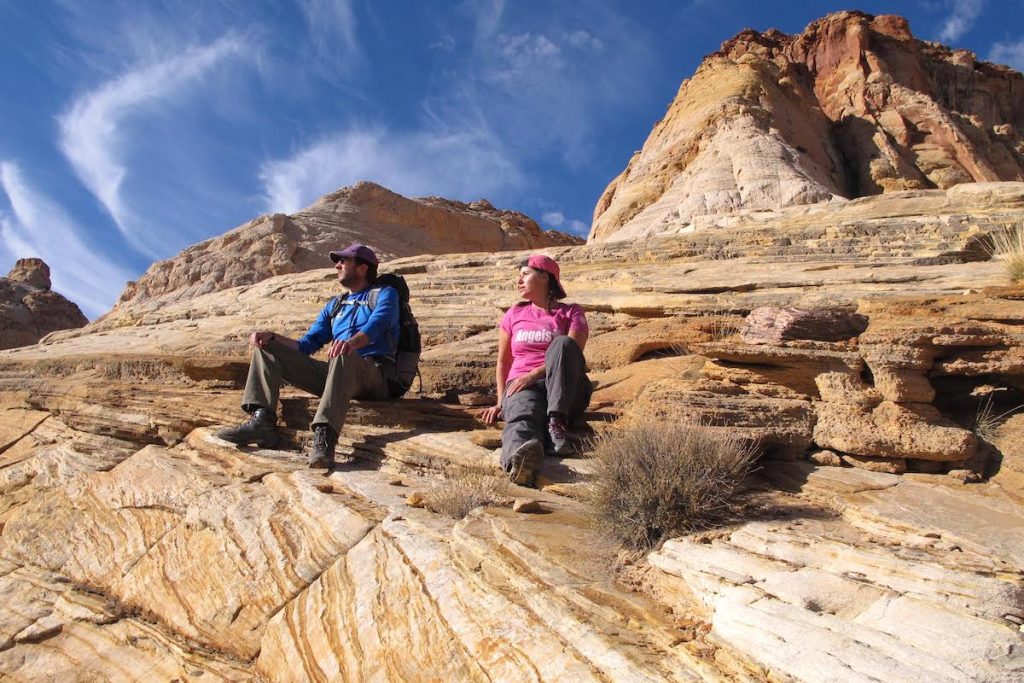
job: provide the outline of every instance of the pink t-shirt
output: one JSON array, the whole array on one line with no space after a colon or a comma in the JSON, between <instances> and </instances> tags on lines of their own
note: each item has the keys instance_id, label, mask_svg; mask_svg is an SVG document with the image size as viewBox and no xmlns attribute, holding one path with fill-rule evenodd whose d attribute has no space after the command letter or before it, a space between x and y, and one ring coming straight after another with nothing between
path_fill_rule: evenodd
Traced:
<instances>
[{"instance_id":1,"label":"pink t-shirt","mask_svg":"<svg viewBox=\"0 0 1024 683\"><path fill-rule=\"evenodd\" d=\"M546 350L555 336L566 335L571 331L589 332L589 328L582 308L576 304L554 304L551 313L528 302L522 302L509 309L504 316L499 328L510 335L513 361L507 380L524 375L544 364Z\"/></svg>"}]
</instances>

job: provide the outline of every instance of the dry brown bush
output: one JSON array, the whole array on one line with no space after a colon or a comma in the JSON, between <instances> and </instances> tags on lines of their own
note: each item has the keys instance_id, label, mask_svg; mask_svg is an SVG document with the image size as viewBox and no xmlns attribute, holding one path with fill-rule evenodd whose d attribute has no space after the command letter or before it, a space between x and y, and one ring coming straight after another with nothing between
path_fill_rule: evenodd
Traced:
<instances>
[{"instance_id":1,"label":"dry brown bush","mask_svg":"<svg viewBox=\"0 0 1024 683\"><path fill-rule=\"evenodd\" d=\"M702 528L728 511L736 489L751 470L756 454L751 446L724 429L713 429L691 420L663 418L644 420L622 431L608 434L597 439L594 445L595 473L588 500L600 525L625 545L639 549L650 549L670 536Z\"/></svg>"},{"instance_id":2,"label":"dry brown bush","mask_svg":"<svg viewBox=\"0 0 1024 683\"><path fill-rule=\"evenodd\" d=\"M434 485L424 493L424 504L427 509L457 519L462 518L472 510L482 505L500 503L507 495L510 481L505 477L475 472L459 471Z\"/></svg>"},{"instance_id":3,"label":"dry brown bush","mask_svg":"<svg viewBox=\"0 0 1024 683\"><path fill-rule=\"evenodd\" d=\"M994 258L1003 261L1004 270L1011 281L1015 283L1024 281L1024 223L1019 223L1002 230L993 232L991 236L992 240L991 252Z\"/></svg>"}]
</instances>

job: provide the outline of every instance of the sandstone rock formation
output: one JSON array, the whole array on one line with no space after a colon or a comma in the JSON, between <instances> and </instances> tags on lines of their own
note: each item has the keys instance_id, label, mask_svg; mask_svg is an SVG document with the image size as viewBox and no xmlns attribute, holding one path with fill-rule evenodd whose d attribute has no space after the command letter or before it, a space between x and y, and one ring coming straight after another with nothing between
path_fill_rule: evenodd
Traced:
<instances>
[{"instance_id":1,"label":"sandstone rock formation","mask_svg":"<svg viewBox=\"0 0 1024 683\"><path fill-rule=\"evenodd\" d=\"M793 308L779 308L767 306L752 310L745 320L740 336L746 343L779 343L786 340L798 340L838 341L859 336L867 327L868 321L865 316L840 310L821 309L815 310L804 310Z\"/></svg>"},{"instance_id":2,"label":"sandstone rock formation","mask_svg":"<svg viewBox=\"0 0 1024 683\"><path fill-rule=\"evenodd\" d=\"M972 53L914 39L905 20L894 15L873 16L858 12L840 12L814 22L798 35L746 30L724 43L719 51L706 58L693 76L684 82L667 112L621 174L610 183L596 206L589 241L622 240L693 226L700 216L827 202L884 193L936 188L946 189L962 183L1024 180L1024 77L1007 67L978 61Z\"/></svg>"},{"instance_id":3,"label":"sandstone rock formation","mask_svg":"<svg viewBox=\"0 0 1024 683\"><path fill-rule=\"evenodd\" d=\"M520 250L581 243L578 239L562 233L543 231L536 222L520 212L496 209L486 199L468 204L436 197L408 199L374 183L362 182L321 197L315 204L293 215L277 214L261 216L218 237L193 245L174 257L153 264L137 281L128 284L117 305L140 303L160 297L182 299L241 285L250 285L268 277L330 266L326 253L354 242L369 244L385 259L418 254L438 254L459 252Z\"/></svg>"},{"instance_id":4,"label":"sandstone rock formation","mask_svg":"<svg viewBox=\"0 0 1024 683\"><path fill-rule=\"evenodd\" d=\"M84 326L88 321L77 305L50 289L50 270L46 263L37 258L20 258L5 279L0 277L0 349L4 349L34 344L50 332Z\"/></svg>"},{"instance_id":5,"label":"sandstone rock formation","mask_svg":"<svg viewBox=\"0 0 1024 683\"><path fill-rule=\"evenodd\" d=\"M340 452L354 458L327 475L305 469L300 447L316 404L300 391L285 389L280 412L290 450L237 449L211 436L215 426L235 421L247 362L246 336L253 327L300 333L337 286L329 269L287 274L183 300L170 297L124 305L84 329L54 333L40 345L0 353L0 677L15 679L443 680L1018 680L1024 643L1024 496L1020 414L1001 419L989 443L970 429L983 395L998 396L999 412L1024 402L1024 295L978 245L988 231L1024 218L1024 185L977 186L943 214L955 190L856 200L834 214L802 210L734 217L730 229L549 250L559 260L570 299L586 306L592 330L587 349L596 386L588 422L595 431L620 428L659 413L690 413L759 443L765 458L743 499L745 512L726 528L675 538L647 557L615 563L615 551L589 527L580 496L592 469L586 453L544 462L539 490L515 490L513 497L539 500L546 514L521 515L499 505L480 508L458 522L430 512L416 499L448 477L495 472L498 432L477 421L475 403L491 390L500 311L517 300L511 277L522 252L409 257L387 264L408 278L425 339L423 391L398 402L357 402L341 437ZM851 338L746 344L738 333L747 314L762 307L852 311L868 319L868 329ZM831 417L841 412L861 421L861 432L848 435ZM966 485L956 473L974 469L985 482Z\"/></svg>"}]
</instances>

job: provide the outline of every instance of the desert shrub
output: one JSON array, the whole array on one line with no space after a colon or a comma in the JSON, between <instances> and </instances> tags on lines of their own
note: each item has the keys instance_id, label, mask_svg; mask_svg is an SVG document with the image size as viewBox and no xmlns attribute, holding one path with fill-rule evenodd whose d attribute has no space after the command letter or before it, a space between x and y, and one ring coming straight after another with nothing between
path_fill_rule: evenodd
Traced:
<instances>
[{"instance_id":1,"label":"desert shrub","mask_svg":"<svg viewBox=\"0 0 1024 683\"><path fill-rule=\"evenodd\" d=\"M475 472L459 471L432 486L424 494L424 506L429 510L458 519L462 518L472 510L482 505L498 503L507 496L509 480L505 477Z\"/></svg>"},{"instance_id":2,"label":"desert shrub","mask_svg":"<svg viewBox=\"0 0 1024 683\"><path fill-rule=\"evenodd\" d=\"M625 545L639 549L650 549L670 536L704 527L730 509L735 490L750 471L756 455L754 449L731 432L723 429L713 429L691 420L659 419L650 418L619 432L612 432L598 438L594 445L595 473L588 500L600 525Z\"/></svg>"},{"instance_id":3,"label":"desert shrub","mask_svg":"<svg viewBox=\"0 0 1024 683\"><path fill-rule=\"evenodd\" d=\"M992 245L991 249L993 257L1003 261L1004 268L1007 275L1014 283L1024 280L1024 223L1019 223L1004 230L991 233Z\"/></svg>"}]
</instances>

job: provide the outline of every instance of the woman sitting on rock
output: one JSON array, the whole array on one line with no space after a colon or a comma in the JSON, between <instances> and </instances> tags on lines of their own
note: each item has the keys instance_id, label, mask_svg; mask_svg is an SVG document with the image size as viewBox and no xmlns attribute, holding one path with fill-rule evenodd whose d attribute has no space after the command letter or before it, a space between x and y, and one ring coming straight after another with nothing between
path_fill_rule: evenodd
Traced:
<instances>
[{"instance_id":1,"label":"woman sitting on rock","mask_svg":"<svg viewBox=\"0 0 1024 683\"><path fill-rule=\"evenodd\" d=\"M535 254L521 264L517 285L520 296L525 300L508 309L500 324L496 379L498 403L483 412L482 419L490 425L502 417L506 422L502 438L501 464L518 485L532 484L534 472L546 450L557 455L565 455L569 449L566 432L569 424L586 410L593 389L585 373L584 350L590 330L580 305L559 303L567 295L559 281L559 266L551 257Z\"/></svg>"}]
</instances>

